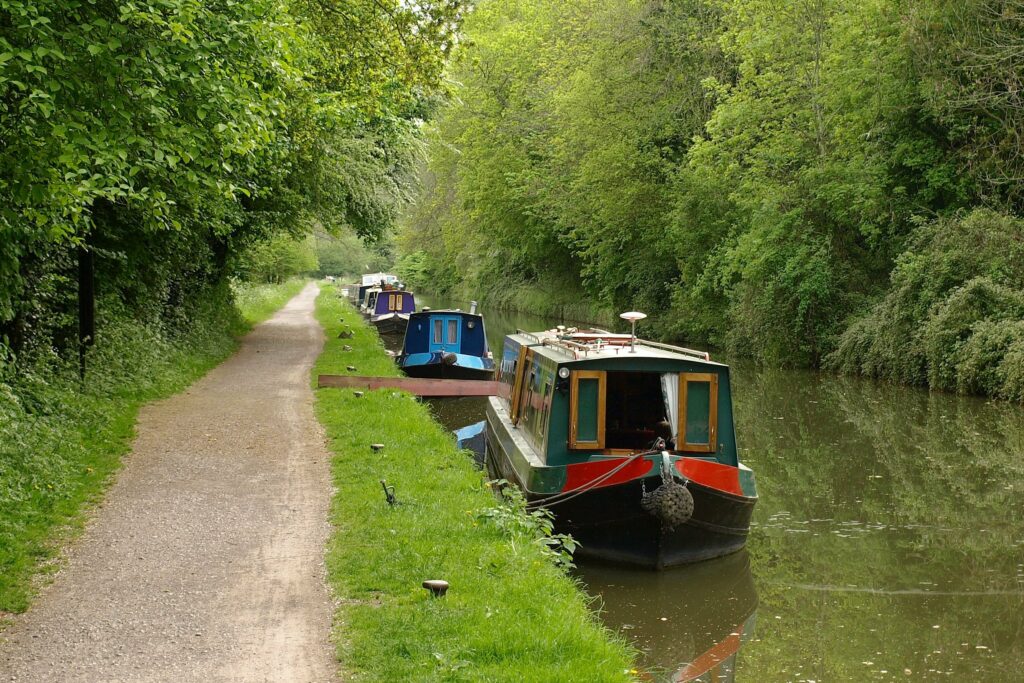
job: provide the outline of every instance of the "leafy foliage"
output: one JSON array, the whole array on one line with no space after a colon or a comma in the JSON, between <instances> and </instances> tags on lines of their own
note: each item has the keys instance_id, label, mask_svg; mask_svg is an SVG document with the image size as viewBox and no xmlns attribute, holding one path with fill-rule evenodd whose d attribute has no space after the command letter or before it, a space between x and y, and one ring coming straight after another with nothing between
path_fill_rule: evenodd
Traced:
<instances>
[{"instance_id":1,"label":"leafy foliage","mask_svg":"<svg viewBox=\"0 0 1024 683\"><path fill-rule=\"evenodd\" d=\"M888 276L921 224L986 203L1011 214L1020 211L1020 74L1013 60L1022 40L1020 3L929 0L911 8L895 0L688 0L678 2L619 0L556 6L536 0L482 3L466 22L468 36L451 67L460 94L431 128L429 160L422 172L422 191L405 220L398 246L430 280L468 296L494 299L553 280L551 300L570 291L602 308L647 310L654 334L719 344L772 363L819 365L858 316L886 295ZM944 386L946 379L907 372Z\"/></svg>"},{"instance_id":2,"label":"leafy foliage","mask_svg":"<svg viewBox=\"0 0 1024 683\"><path fill-rule=\"evenodd\" d=\"M137 406L182 386L232 349L232 333L244 328L232 304L231 284L239 276L275 281L317 268L315 246L304 237L315 229L374 238L388 230L407 194L406 175L417 147L416 131L444 89L440 73L461 22L462 1L347 0L3 0L0 9L0 609L23 609L26 599L25 578L47 552L47 539L100 489L124 452ZM88 373L78 379L78 262L85 253L95 262L97 332L86 354ZM264 289L245 297L257 317L269 311Z\"/></svg>"},{"instance_id":3,"label":"leafy foliage","mask_svg":"<svg viewBox=\"0 0 1024 683\"><path fill-rule=\"evenodd\" d=\"M500 497L497 505L483 510L478 515L479 519L489 521L511 538L514 549L516 541L531 543L540 547L545 555L549 557L556 565L564 569L570 569L574 567L572 556L578 544L569 534L554 534L554 513L545 508L527 509L526 500L520 489L505 480L500 479L487 482L488 486L495 489Z\"/></svg>"},{"instance_id":4,"label":"leafy foliage","mask_svg":"<svg viewBox=\"0 0 1024 683\"><path fill-rule=\"evenodd\" d=\"M830 367L897 381L971 393L985 393L1018 400L1023 399L1020 382L1024 342L1024 221L980 208L964 216L955 216L923 224L917 229L893 271L891 287L885 297L850 326L841 336L836 350L828 359Z\"/></svg>"},{"instance_id":5,"label":"leafy foliage","mask_svg":"<svg viewBox=\"0 0 1024 683\"><path fill-rule=\"evenodd\" d=\"M388 243L379 242L369 246L352 233L344 233L337 236L326 234L316 234L315 243L320 275L351 276L369 272L381 272L390 266L393 256L384 250Z\"/></svg>"},{"instance_id":6,"label":"leafy foliage","mask_svg":"<svg viewBox=\"0 0 1024 683\"><path fill-rule=\"evenodd\" d=\"M63 344L68 331L39 323L45 317L67 317L73 307L69 297L47 299L51 281L72 276L75 250L81 246L96 255L98 280L102 291L128 300L131 315L173 316L182 303L232 274L236 255L291 244L280 234L303 235L314 226L376 237L390 225L406 193L403 178L415 147L415 121L425 117L441 87L440 72L460 22L461 2L405 3L398 0L358 0L341 4L326 2L160 0L148 3L74 0L11 0L0 7L0 266L0 334L15 351Z\"/></svg>"}]
</instances>

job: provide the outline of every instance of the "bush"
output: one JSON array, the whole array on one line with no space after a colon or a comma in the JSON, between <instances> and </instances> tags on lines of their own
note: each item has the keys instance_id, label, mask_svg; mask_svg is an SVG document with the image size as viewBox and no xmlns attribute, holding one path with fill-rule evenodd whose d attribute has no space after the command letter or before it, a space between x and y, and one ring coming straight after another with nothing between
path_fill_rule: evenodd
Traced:
<instances>
[{"instance_id":1,"label":"bush","mask_svg":"<svg viewBox=\"0 0 1024 683\"><path fill-rule=\"evenodd\" d=\"M866 313L850 323L825 364L840 371L966 393L979 393L1021 399L1024 394L1024 344L1021 320L1024 316L1024 220L979 208L964 216L949 217L919 226L893 272L887 295Z\"/></svg>"}]
</instances>

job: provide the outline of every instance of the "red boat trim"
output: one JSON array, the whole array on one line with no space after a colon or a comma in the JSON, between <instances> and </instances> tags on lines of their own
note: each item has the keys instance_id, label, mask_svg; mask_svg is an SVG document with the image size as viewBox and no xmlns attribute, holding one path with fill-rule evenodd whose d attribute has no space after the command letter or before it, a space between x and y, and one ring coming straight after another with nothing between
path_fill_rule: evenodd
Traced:
<instances>
[{"instance_id":1,"label":"red boat trim","mask_svg":"<svg viewBox=\"0 0 1024 683\"><path fill-rule=\"evenodd\" d=\"M566 465L566 481L561 491L573 490L588 484L622 464L627 458L617 458L605 460ZM627 465L610 477L592 488L601 488L624 483L644 477L650 473L655 463L645 458L638 458Z\"/></svg>"},{"instance_id":2,"label":"red boat trim","mask_svg":"<svg viewBox=\"0 0 1024 683\"><path fill-rule=\"evenodd\" d=\"M739 479L739 472L738 468L711 461L692 458L684 458L674 462L674 466L685 478L707 487L740 496L744 496Z\"/></svg>"},{"instance_id":3,"label":"red boat trim","mask_svg":"<svg viewBox=\"0 0 1024 683\"><path fill-rule=\"evenodd\" d=\"M621 484L648 476L655 470L655 461L651 458L640 458L633 461L608 478L593 486L589 484L622 464L628 458L616 458L566 465L566 480L561 490L566 491L573 490L585 486L589 488L602 488ZM695 458L680 458L674 462L674 466L683 477L705 487L741 497L746 497L740 485L738 468L711 461Z\"/></svg>"}]
</instances>

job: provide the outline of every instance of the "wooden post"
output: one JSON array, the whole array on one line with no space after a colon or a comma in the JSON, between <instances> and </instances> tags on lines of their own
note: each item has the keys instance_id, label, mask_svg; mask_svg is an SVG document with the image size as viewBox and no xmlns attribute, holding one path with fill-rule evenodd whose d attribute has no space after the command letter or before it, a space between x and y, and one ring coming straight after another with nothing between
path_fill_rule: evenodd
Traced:
<instances>
[{"instance_id":1,"label":"wooden post","mask_svg":"<svg viewBox=\"0 0 1024 683\"><path fill-rule=\"evenodd\" d=\"M86 349L94 343L95 337L95 299L94 260L93 253L81 244L78 248L78 339L80 370L80 377L84 379L86 371Z\"/></svg>"},{"instance_id":2,"label":"wooden post","mask_svg":"<svg viewBox=\"0 0 1024 683\"><path fill-rule=\"evenodd\" d=\"M347 388L373 390L385 388L398 389L423 397L507 396L508 388L503 382L489 380L465 380L393 377L374 377L347 375L343 376L333 375L318 375L318 388Z\"/></svg>"}]
</instances>

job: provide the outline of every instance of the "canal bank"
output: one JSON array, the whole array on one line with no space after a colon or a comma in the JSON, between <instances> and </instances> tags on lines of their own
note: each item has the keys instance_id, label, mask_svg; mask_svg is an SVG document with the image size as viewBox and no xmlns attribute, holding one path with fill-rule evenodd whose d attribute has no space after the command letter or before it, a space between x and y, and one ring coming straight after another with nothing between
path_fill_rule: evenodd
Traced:
<instances>
[{"instance_id":1,"label":"canal bank","mask_svg":"<svg viewBox=\"0 0 1024 683\"><path fill-rule=\"evenodd\" d=\"M335 529L327 551L328 574L338 605L335 628L339 656L347 671L362 680L527 681L627 681L634 678L632 652L624 641L602 626L576 582L557 567L537 526L525 513L498 502L469 458L455 447L451 434L434 421L427 406L398 391L357 392L346 389L320 389L315 406L331 452L335 493L330 517ZM334 288L324 288L317 302L317 315L327 334L326 345L313 374L399 375L376 335ZM450 589L444 597L434 598L420 584L428 578L449 581ZM396 500L394 506L385 498L385 484Z\"/></svg>"},{"instance_id":2,"label":"canal bank","mask_svg":"<svg viewBox=\"0 0 1024 683\"><path fill-rule=\"evenodd\" d=\"M608 627L621 632L642 653L639 665L657 683L683 680L714 653L739 681L862 680L1012 680L1024 659L1019 634L1024 627L1024 501L1018 493L1024 477L1024 425L1018 405L806 370L765 368L750 361L712 355L732 368L738 442L745 460L757 473L762 496L755 513L745 560L738 558L660 573L626 571L580 561L574 573L602 604L601 618ZM500 348L502 337L516 329L543 330L569 321L481 307L492 348ZM465 398L430 402L437 419L452 429L483 419L484 400ZM466 301L423 299L431 307L467 307Z\"/></svg>"}]
</instances>

